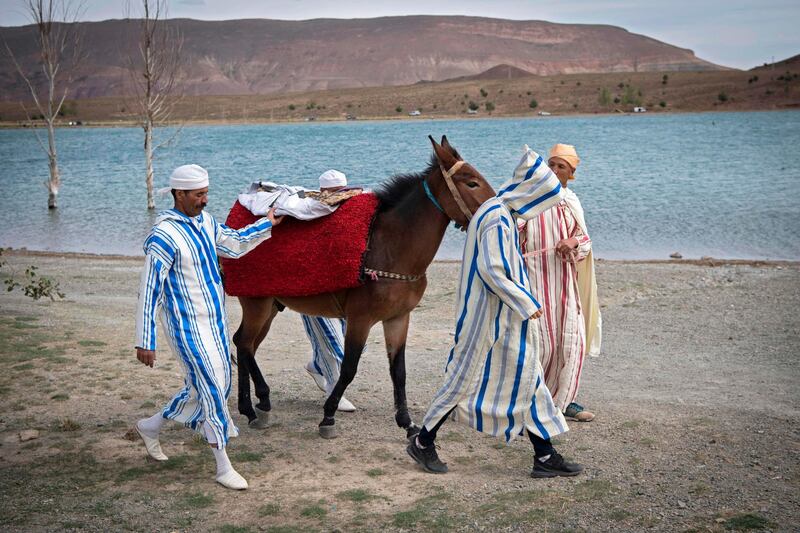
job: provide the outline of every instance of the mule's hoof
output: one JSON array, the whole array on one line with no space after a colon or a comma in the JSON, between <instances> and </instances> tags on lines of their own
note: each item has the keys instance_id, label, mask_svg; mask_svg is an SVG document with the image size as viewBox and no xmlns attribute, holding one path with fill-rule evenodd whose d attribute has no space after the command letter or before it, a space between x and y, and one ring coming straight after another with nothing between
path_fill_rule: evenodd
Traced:
<instances>
[{"instance_id":1,"label":"mule's hoof","mask_svg":"<svg viewBox=\"0 0 800 533\"><path fill-rule=\"evenodd\" d=\"M258 408L255 408L256 418L250 421L248 425L250 428L257 429L265 429L271 426L271 411L264 411Z\"/></svg>"},{"instance_id":2,"label":"mule's hoof","mask_svg":"<svg viewBox=\"0 0 800 533\"><path fill-rule=\"evenodd\" d=\"M337 437L336 427L332 425L320 425L319 430L320 436L325 439L332 439Z\"/></svg>"},{"instance_id":3,"label":"mule's hoof","mask_svg":"<svg viewBox=\"0 0 800 533\"><path fill-rule=\"evenodd\" d=\"M421 430L421 427L413 423L407 428L406 427L407 435L407 439L410 439L415 436L419 434Z\"/></svg>"}]
</instances>

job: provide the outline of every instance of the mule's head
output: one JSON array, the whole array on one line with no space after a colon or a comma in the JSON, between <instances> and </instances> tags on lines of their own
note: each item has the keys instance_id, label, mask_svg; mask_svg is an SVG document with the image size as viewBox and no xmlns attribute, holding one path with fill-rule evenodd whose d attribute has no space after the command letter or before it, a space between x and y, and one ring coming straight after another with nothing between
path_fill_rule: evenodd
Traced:
<instances>
[{"instance_id":1,"label":"mule's head","mask_svg":"<svg viewBox=\"0 0 800 533\"><path fill-rule=\"evenodd\" d=\"M431 185L442 208L447 216L463 229L467 227L470 218L484 202L496 194L495 190L481 174L472 166L464 161L456 150L450 144L444 135L439 145L430 135L429 138L433 146L435 157L439 165L439 171L432 176ZM446 183L448 174L451 184Z\"/></svg>"}]
</instances>

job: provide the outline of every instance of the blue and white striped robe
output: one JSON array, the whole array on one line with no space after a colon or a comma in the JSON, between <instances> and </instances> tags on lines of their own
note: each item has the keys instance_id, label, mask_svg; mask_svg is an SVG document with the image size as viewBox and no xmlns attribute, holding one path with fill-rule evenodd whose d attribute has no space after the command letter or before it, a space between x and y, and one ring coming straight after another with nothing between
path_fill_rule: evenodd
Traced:
<instances>
[{"instance_id":1,"label":"blue and white striped robe","mask_svg":"<svg viewBox=\"0 0 800 533\"><path fill-rule=\"evenodd\" d=\"M317 316L301 315L306 333L312 345L312 365L315 371L323 376L329 385L334 384L338 381L344 353L344 343L345 323L344 319L335 319Z\"/></svg>"},{"instance_id":2,"label":"blue and white striped robe","mask_svg":"<svg viewBox=\"0 0 800 533\"><path fill-rule=\"evenodd\" d=\"M210 427L220 447L225 447L229 437L239 435L230 415L227 404L231 388L230 346L224 295L217 255L237 259L271 236L272 225L267 217L237 231L218 223L209 213L192 218L172 209L160 214L144 243L145 263L141 278L136 323L136 346L156 351L156 317L160 316L169 343L185 370L185 385L163 409L162 415L198 431L202 422Z\"/></svg>"},{"instance_id":3,"label":"blue and white striped robe","mask_svg":"<svg viewBox=\"0 0 800 533\"><path fill-rule=\"evenodd\" d=\"M511 180L503 186L497 196L484 203L475 214L468 227L461 271L454 343L445 368L445 381L435 396L423 421L424 427L430 431L452 410L454 419L463 422L477 430L510 441L525 429L545 439L566 432L569 428L545 385L537 351L537 329L528 318L541 307L532 294L524 260L520 254L516 218L531 218L559 202L562 195L560 183L540 157L526 147L526 151Z\"/></svg>"}]
</instances>

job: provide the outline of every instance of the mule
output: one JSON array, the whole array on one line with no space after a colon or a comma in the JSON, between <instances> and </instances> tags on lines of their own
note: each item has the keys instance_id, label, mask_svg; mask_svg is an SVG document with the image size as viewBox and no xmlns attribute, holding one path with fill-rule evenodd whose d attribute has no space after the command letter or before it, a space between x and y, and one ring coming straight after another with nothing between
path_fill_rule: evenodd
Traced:
<instances>
[{"instance_id":1,"label":"mule","mask_svg":"<svg viewBox=\"0 0 800 533\"><path fill-rule=\"evenodd\" d=\"M422 297L427 284L425 271L434 258L450 221L465 230L471 217L483 202L495 195L494 189L476 169L465 162L443 135L440 145L431 137L433 156L427 169L420 173L392 177L375 191L380 203L370 230L369 245L363 264L368 281L356 288L301 297L239 297L242 310L242 322L233 338L237 351L238 373L238 411L247 417L252 427L268 426L271 407L268 386L255 360L255 355L281 305L308 315L346 319L344 354L339 379L324 404L324 416L319 425L320 435L325 438L336 437L335 415L339 401L353 379L370 330L378 321L383 324L386 350L394 392L395 422L411 436L420 429L412 421L407 408L405 353L410 314ZM250 377L259 401L254 410L250 394Z\"/></svg>"}]
</instances>

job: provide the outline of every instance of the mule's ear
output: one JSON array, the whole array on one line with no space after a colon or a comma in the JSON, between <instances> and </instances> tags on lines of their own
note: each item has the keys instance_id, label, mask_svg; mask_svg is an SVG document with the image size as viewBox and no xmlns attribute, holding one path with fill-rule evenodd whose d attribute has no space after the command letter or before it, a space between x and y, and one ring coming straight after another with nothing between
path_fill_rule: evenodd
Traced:
<instances>
[{"instance_id":1,"label":"mule's ear","mask_svg":"<svg viewBox=\"0 0 800 533\"><path fill-rule=\"evenodd\" d=\"M444 147L436 142L433 137L429 135L429 138L433 146L434 152L438 161L447 168L450 168L456 161L456 160L449 150ZM446 142L446 138L444 136L442 141Z\"/></svg>"}]
</instances>

